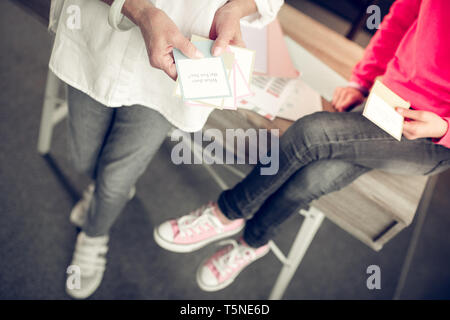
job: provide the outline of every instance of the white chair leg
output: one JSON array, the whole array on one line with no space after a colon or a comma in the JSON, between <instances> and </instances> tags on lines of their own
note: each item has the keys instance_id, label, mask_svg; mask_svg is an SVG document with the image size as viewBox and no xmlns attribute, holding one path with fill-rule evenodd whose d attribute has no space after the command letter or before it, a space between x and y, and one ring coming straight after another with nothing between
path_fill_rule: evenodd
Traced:
<instances>
[{"instance_id":1,"label":"white chair leg","mask_svg":"<svg viewBox=\"0 0 450 320\"><path fill-rule=\"evenodd\" d=\"M53 129L55 125L67 115L67 109L66 96L62 100L59 96L61 86L65 84L55 76L51 70L48 70L47 79L41 121L37 148L39 153L43 155L48 153L50 149Z\"/></svg>"},{"instance_id":2,"label":"white chair leg","mask_svg":"<svg viewBox=\"0 0 450 320\"><path fill-rule=\"evenodd\" d=\"M273 288L269 297L270 300L278 300L282 298L295 273L316 233L321 225L324 217L323 213L316 209L311 207L309 211L300 211L306 217L292 245L288 255L287 260L284 264L282 269Z\"/></svg>"}]
</instances>

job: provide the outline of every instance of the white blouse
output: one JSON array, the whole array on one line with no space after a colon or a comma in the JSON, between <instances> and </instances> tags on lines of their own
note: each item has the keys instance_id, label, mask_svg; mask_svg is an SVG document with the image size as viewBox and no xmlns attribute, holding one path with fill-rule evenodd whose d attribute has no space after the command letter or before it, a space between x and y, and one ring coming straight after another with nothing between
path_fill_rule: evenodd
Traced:
<instances>
[{"instance_id":1,"label":"white blouse","mask_svg":"<svg viewBox=\"0 0 450 320\"><path fill-rule=\"evenodd\" d=\"M108 23L108 5L99 0L52 0L49 29L57 32L49 64L49 68L64 82L84 92L94 99L107 106L112 107L128 106L136 104L143 105L158 111L175 126L187 132L198 131L203 127L213 108L202 106L186 106L179 97L173 95L175 82L162 71L150 66L144 42L139 28L135 27L127 31L115 31ZM189 38L194 34L207 37L216 11L227 0L150 0L154 5L164 11L175 23L184 35ZM262 26L273 21L284 0L255 0L259 12L246 18L246 23ZM73 24L74 17L80 20Z\"/></svg>"}]
</instances>

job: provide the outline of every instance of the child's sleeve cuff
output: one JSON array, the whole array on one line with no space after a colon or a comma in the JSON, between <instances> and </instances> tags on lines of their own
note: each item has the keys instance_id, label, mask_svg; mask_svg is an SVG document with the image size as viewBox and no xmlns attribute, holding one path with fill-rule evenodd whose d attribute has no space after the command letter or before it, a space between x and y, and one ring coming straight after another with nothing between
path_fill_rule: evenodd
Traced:
<instances>
[{"instance_id":1,"label":"child's sleeve cuff","mask_svg":"<svg viewBox=\"0 0 450 320\"><path fill-rule=\"evenodd\" d=\"M360 91L363 95L367 97L369 93L369 89L365 86L356 81L351 80L347 85L349 87L354 88Z\"/></svg>"},{"instance_id":2,"label":"child's sleeve cuff","mask_svg":"<svg viewBox=\"0 0 450 320\"><path fill-rule=\"evenodd\" d=\"M433 143L434 142L437 144L442 145L448 148L450 148L450 117L444 117L443 119L447 122L448 126L447 132L446 132L444 136L438 139L433 139Z\"/></svg>"}]
</instances>

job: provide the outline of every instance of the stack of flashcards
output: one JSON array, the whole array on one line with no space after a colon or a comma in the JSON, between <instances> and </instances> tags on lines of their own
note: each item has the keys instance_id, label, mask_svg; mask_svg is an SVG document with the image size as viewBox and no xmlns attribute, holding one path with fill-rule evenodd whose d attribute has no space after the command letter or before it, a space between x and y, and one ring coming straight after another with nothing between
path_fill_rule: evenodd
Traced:
<instances>
[{"instance_id":1,"label":"stack of flashcards","mask_svg":"<svg viewBox=\"0 0 450 320\"><path fill-rule=\"evenodd\" d=\"M248 49L233 46L229 46L220 57L215 57L210 54L214 41L197 36L191 38L192 43L203 53L204 59L189 59L175 48L173 52L178 74L178 80L175 91L175 95L181 96L187 106L206 106L221 109L235 110L239 108L251 110L270 120L281 117L291 120L296 120L300 117L313 112L321 110L321 100L319 95L299 78L300 74L295 68L287 47L279 22L276 20L266 27L260 28L242 24L243 37Z\"/></svg>"},{"instance_id":2,"label":"stack of flashcards","mask_svg":"<svg viewBox=\"0 0 450 320\"><path fill-rule=\"evenodd\" d=\"M185 56L178 50L174 49L174 56L178 74L178 79L175 94L182 97L186 104L192 106L207 106L222 109L229 109L236 110L238 106L238 101L252 95L250 88L251 77L253 70L255 55L254 51L243 48L233 46L229 46L221 56L215 57L210 54L214 41L203 38L194 35L191 40L194 45L203 53L204 58L200 59L190 59Z\"/></svg>"},{"instance_id":3,"label":"stack of flashcards","mask_svg":"<svg viewBox=\"0 0 450 320\"><path fill-rule=\"evenodd\" d=\"M399 114L395 109L397 107L408 109L410 108L410 103L401 98L382 83L381 81L377 80L372 89L364 109L363 115L375 124L398 140L400 141L402 136L404 120L404 117Z\"/></svg>"}]
</instances>

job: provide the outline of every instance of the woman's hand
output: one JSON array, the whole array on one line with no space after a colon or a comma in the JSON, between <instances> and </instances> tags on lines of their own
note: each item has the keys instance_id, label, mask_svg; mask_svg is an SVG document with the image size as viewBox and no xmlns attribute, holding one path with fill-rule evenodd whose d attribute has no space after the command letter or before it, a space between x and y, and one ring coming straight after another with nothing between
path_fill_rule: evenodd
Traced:
<instances>
[{"instance_id":1,"label":"woman's hand","mask_svg":"<svg viewBox=\"0 0 450 320\"><path fill-rule=\"evenodd\" d=\"M443 119L439 116L432 112L408 109L400 108L396 108L398 113L405 117L404 127L403 130L403 134L407 139L412 140L422 138L442 138L446 133L448 129L448 123Z\"/></svg>"},{"instance_id":2,"label":"woman's hand","mask_svg":"<svg viewBox=\"0 0 450 320\"><path fill-rule=\"evenodd\" d=\"M332 102L332 106L339 112L345 112L348 108L353 107L363 102L365 98L363 94L358 89L351 87L338 87L335 91Z\"/></svg>"},{"instance_id":3,"label":"woman's hand","mask_svg":"<svg viewBox=\"0 0 450 320\"><path fill-rule=\"evenodd\" d=\"M144 39L149 59L151 66L162 70L173 79L176 79L177 73L172 52L173 48L177 48L185 55L190 58L199 58L203 57L202 53L181 33L173 21L161 10L156 8L147 0L127 0L124 5L122 12L136 24L140 29ZM102 0L108 3L108 0Z\"/></svg>"},{"instance_id":4,"label":"woman's hand","mask_svg":"<svg viewBox=\"0 0 450 320\"><path fill-rule=\"evenodd\" d=\"M223 6L216 11L209 35L210 39L215 40L211 53L215 56L219 56L229 44L244 47L245 43L243 41L240 26L240 19L257 11L257 8L254 0L230 0Z\"/></svg>"},{"instance_id":5,"label":"woman's hand","mask_svg":"<svg viewBox=\"0 0 450 320\"><path fill-rule=\"evenodd\" d=\"M138 25L141 30L146 46L150 64L154 67L162 70L168 74L172 79L176 80L177 74L175 63L172 52L173 48L177 48L186 56L190 58L203 58L202 54L179 30L172 20L161 10L154 7L152 7L139 18Z\"/></svg>"}]
</instances>

